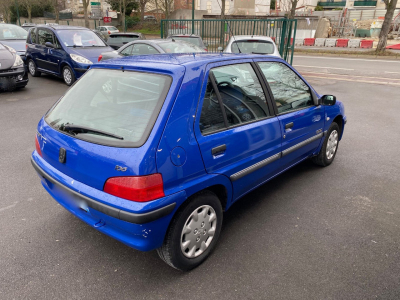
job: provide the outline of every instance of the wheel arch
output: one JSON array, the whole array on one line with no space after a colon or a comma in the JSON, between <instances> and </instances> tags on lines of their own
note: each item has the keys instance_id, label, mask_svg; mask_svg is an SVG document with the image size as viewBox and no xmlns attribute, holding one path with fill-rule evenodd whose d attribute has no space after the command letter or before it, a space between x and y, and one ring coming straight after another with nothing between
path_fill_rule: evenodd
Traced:
<instances>
[{"instance_id":1,"label":"wheel arch","mask_svg":"<svg viewBox=\"0 0 400 300\"><path fill-rule=\"evenodd\" d=\"M339 141L342 137L344 128L344 123L343 116L341 115L337 115L332 122L334 122L338 124L340 131L340 136Z\"/></svg>"}]
</instances>

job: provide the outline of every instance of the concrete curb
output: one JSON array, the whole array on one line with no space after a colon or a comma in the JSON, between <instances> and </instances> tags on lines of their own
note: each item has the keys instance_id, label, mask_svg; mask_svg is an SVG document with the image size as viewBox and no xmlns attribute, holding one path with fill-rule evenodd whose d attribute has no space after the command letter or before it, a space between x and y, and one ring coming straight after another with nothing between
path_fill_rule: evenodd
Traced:
<instances>
[{"instance_id":1,"label":"concrete curb","mask_svg":"<svg viewBox=\"0 0 400 300\"><path fill-rule=\"evenodd\" d=\"M371 55L357 54L353 54L333 53L324 53L318 52L300 51L296 51L296 49L294 55L298 54L302 55L311 56L317 56L338 57L342 57L363 58L367 59L386 60L400 60L400 55L396 55L394 56L390 55L386 56Z\"/></svg>"}]
</instances>

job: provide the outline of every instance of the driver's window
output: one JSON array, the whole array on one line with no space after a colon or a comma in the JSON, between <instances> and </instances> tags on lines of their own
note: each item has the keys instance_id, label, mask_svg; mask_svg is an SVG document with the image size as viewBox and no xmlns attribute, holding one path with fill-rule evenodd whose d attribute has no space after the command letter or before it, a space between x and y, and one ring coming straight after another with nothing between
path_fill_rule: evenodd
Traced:
<instances>
[{"instance_id":1,"label":"driver's window","mask_svg":"<svg viewBox=\"0 0 400 300\"><path fill-rule=\"evenodd\" d=\"M292 70L284 64L276 62L260 62L259 65L271 89L279 113L284 113L314 105L314 104L310 89L300 77Z\"/></svg>"},{"instance_id":2,"label":"driver's window","mask_svg":"<svg viewBox=\"0 0 400 300\"><path fill-rule=\"evenodd\" d=\"M227 116L228 126L234 126L240 124L254 121L268 117L269 113L265 95L260 83L255 72L250 63L244 63L215 68L210 71L213 75Z\"/></svg>"}]
</instances>

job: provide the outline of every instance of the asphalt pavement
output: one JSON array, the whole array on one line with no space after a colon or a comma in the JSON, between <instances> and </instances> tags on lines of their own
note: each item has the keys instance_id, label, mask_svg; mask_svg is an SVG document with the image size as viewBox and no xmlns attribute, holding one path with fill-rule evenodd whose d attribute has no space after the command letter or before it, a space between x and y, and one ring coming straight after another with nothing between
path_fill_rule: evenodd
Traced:
<instances>
[{"instance_id":1,"label":"asphalt pavement","mask_svg":"<svg viewBox=\"0 0 400 300\"><path fill-rule=\"evenodd\" d=\"M38 120L67 89L62 80L49 76L31 78L25 90L0 94L0 299L262 299L400 299L400 165L399 161L400 135L397 130L400 126L400 61L394 62L295 55L294 64L320 94L332 94L345 104L348 122L334 162L327 168L318 167L307 161L279 176L241 199L224 216L224 222L219 242L215 251L203 265L188 273L177 271L162 262L155 251L145 253L132 249L97 231L70 214L47 194L30 163L30 155L34 148L34 137Z\"/></svg>"}]
</instances>

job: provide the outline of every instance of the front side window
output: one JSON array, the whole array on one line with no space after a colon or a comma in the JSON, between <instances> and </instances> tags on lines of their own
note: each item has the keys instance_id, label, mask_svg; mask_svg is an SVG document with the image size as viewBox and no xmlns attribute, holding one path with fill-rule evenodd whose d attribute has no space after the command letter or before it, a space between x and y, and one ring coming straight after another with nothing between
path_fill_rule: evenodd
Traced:
<instances>
[{"instance_id":1,"label":"front side window","mask_svg":"<svg viewBox=\"0 0 400 300\"><path fill-rule=\"evenodd\" d=\"M38 44L45 45L46 42L53 43L53 36L52 32L46 29L38 29Z\"/></svg>"},{"instance_id":2,"label":"front side window","mask_svg":"<svg viewBox=\"0 0 400 300\"><path fill-rule=\"evenodd\" d=\"M91 69L68 91L60 101L48 114L45 118L46 122L55 129L72 135L77 138L91 142L113 146L130 147L139 147L146 141L164 102L172 81L170 76L149 73L103 69ZM84 129L74 131L68 130L68 126L73 126ZM109 134L101 134L101 132Z\"/></svg>"},{"instance_id":3,"label":"front side window","mask_svg":"<svg viewBox=\"0 0 400 300\"><path fill-rule=\"evenodd\" d=\"M35 44L37 43L36 34L36 28L32 28L30 31L31 41L34 45Z\"/></svg>"},{"instance_id":4,"label":"front side window","mask_svg":"<svg viewBox=\"0 0 400 300\"><path fill-rule=\"evenodd\" d=\"M273 94L277 108L279 113L284 113L314 105L314 104L310 88L305 83L294 71L284 64L276 62L260 62L259 65L262 72L267 80Z\"/></svg>"}]
</instances>

